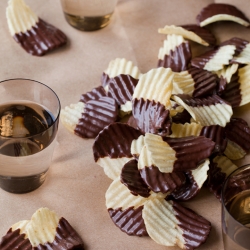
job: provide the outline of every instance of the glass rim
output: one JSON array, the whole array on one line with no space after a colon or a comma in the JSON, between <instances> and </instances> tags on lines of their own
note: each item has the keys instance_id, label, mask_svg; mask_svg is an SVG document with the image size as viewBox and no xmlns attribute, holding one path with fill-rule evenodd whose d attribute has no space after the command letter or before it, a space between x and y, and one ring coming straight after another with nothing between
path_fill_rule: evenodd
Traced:
<instances>
[{"instance_id":1,"label":"glass rim","mask_svg":"<svg viewBox=\"0 0 250 250\"><path fill-rule=\"evenodd\" d=\"M234 222L240 226L245 228L250 231L250 228L248 227L247 227L238 221L231 215L226 206L224 200L224 190L228 181L230 178L230 177L234 176L235 173L238 172L244 168L246 168L248 165L250 168L250 163L243 165L239 167L232 172L230 174L226 179L223 184L222 186L221 193L221 201L223 209L226 210L226 211L232 220L234 220Z\"/></svg>"},{"instance_id":2,"label":"glass rim","mask_svg":"<svg viewBox=\"0 0 250 250\"><path fill-rule=\"evenodd\" d=\"M8 137L2 136L0 135L1 138L10 139L16 139L31 138L39 135L42 134L48 130L52 127L58 122L60 115L61 109L61 105L60 100L58 96L52 88L45 84L39 81L27 78L9 78L11 79L1 80L0 81L0 85L4 82L20 80L23 81L28 81L40 84L41 85L42 85L51 91L54 95L55 96L58 103L58 113L52 123L49 127L45 129L40 133L35 134L31 136L21 137Z\"/></svg>"}]
</instances>

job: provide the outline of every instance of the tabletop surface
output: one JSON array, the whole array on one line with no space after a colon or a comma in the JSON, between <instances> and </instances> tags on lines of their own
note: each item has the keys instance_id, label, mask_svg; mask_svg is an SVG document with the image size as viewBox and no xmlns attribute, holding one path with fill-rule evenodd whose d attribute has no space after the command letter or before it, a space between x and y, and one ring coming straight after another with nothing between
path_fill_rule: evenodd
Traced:
<instances>
[{"instance_id":1,"label":"tabletop surface","mask_svg":"<svg viewBox=\"0 0 250 250\"><path fill-rule=\"evenodd\" d=\"M13 39L8 30L5 14L7 0L0 1L0 32L1 36L0 57L0 80L12 78L27 78L36 80L48 85L58 94L62 107L79 101L80 95L100 85L100 80L102 73L107 67L109 62L116 58L125 58L134 62L139 68L141 72L145 73L157 65L157 55L165 37L157 32L158 28L173 24L178 25L195 23L196 16L202 8L215 1L209 0L177 0L173 1L159 0L119 0L110 25L101 30L93 32L84 32L76 30L66 23L61 8L59 0L36 1L26 0L26 2L39 17L61 29L68 37L68 44L64 47L42 57L30 56ZM87 250L128 250L132 249L141 250L161 250L165 249L178 250L178 247L166 247L158 245L148 237L139 237L129 236L119 230L112 222L105 206L105 193L111 182L105 175L102 168L95 164L92 153L93 139L83 139L69 132L60 123L53 160L45 183L37 190L27 194L17 195L0 190L0 236L4 235L13 224L21 220L28 219L39 207L47 207L55 211L59 215L67 219L83 239ZM184 204L206 218L212 223L212 230L206 243L198 249L203 250L223 250L220 221L220 203L205 187L195 198ZM234 23L224 22L210 26L219 42L236 36L250 41L250 30ZM245 0L219 1L233 4L243 10L248 17L250 17L250 11ZM248 110L250 106L246 105L237 111L237 116L245 117L249 123ZM193 53L198 53L201 45L195 44ZM242 164L248 162L248 156L236 164Z\"/></svg>"}]
</instances>

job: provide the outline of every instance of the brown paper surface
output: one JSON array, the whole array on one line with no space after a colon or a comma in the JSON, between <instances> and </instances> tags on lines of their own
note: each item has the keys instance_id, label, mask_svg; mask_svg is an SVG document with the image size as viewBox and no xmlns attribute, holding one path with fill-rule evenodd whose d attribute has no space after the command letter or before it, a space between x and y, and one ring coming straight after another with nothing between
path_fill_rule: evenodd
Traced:
<instances>
[{"instance_id":1,"label":"brown paper surface","mask_svg":"<svg viewBox=\"0 0 250 250\"><path fill-rule=\"evenodd\" d=\"M157 55L165 37L156 31L167 24L191 24L196 22L196 16L203 7L214 1L210 0L177 0L173 1L159 0L119 0L112 21L106 28L95 32L81 32L68 25L64 19L59 0L36 1L26 0L27 4L34 10L39 17L63 30L69 39L67 46L43 57L35 57L28 54L13 40L9 33L5 16L7 1L0 1L0 32L1 36L0 57L0 80L11 78L28 78L40 81L49 86L59 95L62 107L79 101L80 95L99 85L102 72L107 68L109 61L118 57L123 57L134 62L140 69L144 73L157 66ZM92 155L92 148L93 140L85 140L70 133L60 123L57 140L58 141L49 173L45 182L38 190L27 194L17 195L0 190L0 236L4 235L11 226L18 221L30 218L33 213L40 207L48 207L67 219L84 240L87 250L153 250L177 250L177 247L166 247L158 245L148 237L143 238L128 236L119 230L110 219L105 206L105 193L111 181L105 175L102 168L95 164ZM220 217L221 212L220 203L205 187L196 198L184 204L212 222L212 231L206 243L198 249L202 250L223 250ZM220 42L232 37L236 36L250 40L250 30L231 22L225 22L209 25ZM250 17L249 7L245 0L215 1L233 3L243 10ZM244 116L250 123L249 112L249 105L238 110L236 115ZM192 44L195 55L201 49L201 45ZM248 156L238 163L241 164L248 162Z\"/></svg>"}]
</instances>

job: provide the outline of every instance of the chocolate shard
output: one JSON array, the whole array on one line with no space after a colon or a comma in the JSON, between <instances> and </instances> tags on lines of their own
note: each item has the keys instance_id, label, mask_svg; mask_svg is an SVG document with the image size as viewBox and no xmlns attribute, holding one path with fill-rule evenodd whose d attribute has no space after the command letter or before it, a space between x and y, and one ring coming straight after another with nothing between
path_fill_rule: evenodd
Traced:
<instances>
[{"instance_id":1,"label":"chocolate shard","mask_svg":"<svg viewBox=\"0 0 250 250\"><path fill-rule=\"evenodd\" d=\"M198 23L200 26L204 26L213 22L220 21L234 21L245 26L249 26L249 21L247 17L238 9L234 6L229 4L217 3L213 3L203 8L196 18Z\"/></svg>"},{"instance_id":2,"label":"chocolate shard","mask_svg":"<svg viewBox=\"0 0 250 250\"><path fill-rule=\"evenodd\" d=\"M217 85L217 81L218 79L216 75L208 71L194 67L190 67L188 70L188 72L192 77L195 84L194 85L194 90L192 95L194 98L198 98L205 97L212 94L215 90Z\"/></svg>"},{"instance_id":3,"label":"chocolate shard","mask_svg":"<svg viewBox=\"0 0 250 250\"><path fill-rule=\"evenodd\" d=\"M90 91L84 94L82 94L79 101L85 103L85 105L88 101L92 100L96 100L102 97L106 96L106 92L104 88L101 86L97 86L99 87L94 88Z\"/></svg>"},{"instance_id":4,"label":"chocolate shard","mask_svg":"<svg viewBox=\"0 0 250 250\"><path fill-rule=\"evenodd\" d=\"M215 143L210 139L203 136L188 136L190 137L178 138L168 138L166 137L162 139L169 144L172 149L176 152L176 156L177 160L175 160L174 165L174 171L186 171L196 169L204 160L210 156L214 149Z\"/></svg>"},{"instance_id":5,"label":"chocolate shard","mask_svg":"<svg viewBox=\"0 0 250 250\"><path fill-rule=\"evenodd\" d=\"M195 32L194 33L196 34L209 44L211 46L217 45L216 44L216 39L214 35L207 29L199 26L195 24L190 24L186 25L182 25L180 26L189 31Z\"/></svg>"},{"instance_id":6,"label":"chocolate shard","mask_svg":"<svg viewBox=\"0 0 250 250\"><path fill-rule=\"evenodd\" d=\"M216 143L215 144L215 145L213 153L216 154L221 154L225 151L227 144L227 139L225 133L225 128L218 125L213 125L209 126L204 126L201 131L200 134L200 136L206 136L204 137L209 138Z\"/></svg>"},{"instance_id":7,"label":"chocolate shard","mask_svg":"<svg viewBox=\"0 0 250 250\"><path fill-rule=\"evenodd\" d=\"M6 234L6 235L3 236L0 242L0 249L3 250L17 249L20 250L32 250L33 248L28 238L25 238L25 234L20 234L20 229L17 229L12 231L12 228L10 228Z\"/></svg>"},{"instance_id":8,"label":"chocolate shard","mask_svg":"<svg viewBox=\"0 0 250 250\"><path fill-rule=\"evenodd\" d=\"M193 249L197 248L206 241L209 234L211 230L211 223L203 217L197 214L192 210L188 208L182 206L178 203L172 200L172 204L175 215L178 221L178 225L183 232L183 237L185 241L185 249Z\"/></svg>"},{"instance_id":9,"label":"chocolate shard","mask_svg":"<svg viewBox=\"0 0 250 250\"><path fill-rule=\"evenodd\" d=\"M79 121L74 130L74 133L79 136L85 138L95 138L101 130L108 125L116 121L118 117L118 106L115 100L109 97L100 97L99 99L95 100L91 100L87 102L84 109L84 113L82 113L82 117L79 120Z\"/></svg>"},{"instance_id":10,"label":"chocolate shard","mask_svg":"<svg viewBox=\"0 0 250 250\"><path fill-rule=\"evenodd\" d=\"M164 136L171 134L171 122L169 109L168 111L165 107L165 106L158 102L148 100L144 100L143 98L138 99L134 99L132 103L132 113L138 128L143 132L145 133L149 133L158 134Z\"/></svg>"},{"instance_id":11,"label":"chocolate shard","mask_svg":"<svg viewBox=\"0 0 250 250\"><path fill-rule=\"evenodd\" d=\"M128 101L132 101L132 96L134 92L134 90L139 80L132 77L133 76L122 74L119 75L109 80L108 96L114 98L118 104L119 105L123 105L127 103Z\"/></svg>"},{"instance_id":12,"label":"chocolate shard","mask_svg":"<svg viewBox=\"0 0 250 250\"><path fill-rule=\"evenodd\" d=\"M143 206L141 206L137 208L130 207L126 209L119 208L115 209L113 209L109 208L108 211L111 218L115 225L121 229L121 230L129 235L140 236L148 236L147 232L142 215Z\"/></svg>"},{"instance_id":13,"label":"chocolate shard","mask_svg":"<svg viewBox=\"0 0 250 250\"><path fill-rule=\"evenodd\" d=\"M83 242L81 238L78 234L72 227L66 219L62 217L59 221L58 225L56 229L56 235L54 241L51 243L39 244L37 247L38 250L60 249L61 250L85 250Z\"/></svg>"},{"instance_id":14,"label":"chocolate shard","mask_svg":"<svg viewBox=\"0 0 250 250\"><path fill-rule=\"evenodd\" d=\"M109 157L113 159L119 158L122 157L132 157L131 151L130 150L132 141L142 135L142 132L126 124L118 123L113 123L103 129L96 138L94 143L93 146L93 152L95 161L96 161L100 158Z\"/></svg>"},{"instance_id":15,"label":"chocolate shard","mask_svg":"<svg viewBox=\"0 0 250 250\"><path fill-rule=\"evenodd\" d=\"M232 172L237 169L237 166L230 160L225 156L215 156L217 157L213 158L210 162L208 174L207 185L210 191L215 195L217 199L221 200L221 195L222 187L228 175Z\"/></svg>"},{"instance_id":16,"label":"chocolate shard","mask_svg":"<svg viewBox=\"0 0 250 250\"><path fill-rule=\"evenodd\" d=\"M230 122L231 123L228 123L225 129L226 136L228 139L229 140L236 144L241 148L247 153L249 152L250 148L250 128L248 124L244 119L240 118L232 118Z\"/></svg>"},{"instance_id":17,"label":"chocolate shard","mask_svg":"<svg viewBox=\"0 0 250 250\"><path fill-rule=\"evenodd\" d=\"M141 176L137 164L138 166L138 164L137 160L132 160L128 162L127 162L122 169L120 179L121 177L121 183L122 183L130 190L132 194L137 195L139 195L143 197L149 197L150 195L150 190L146 184Z\"/></svg>"},{"instance_id":18,"label":"chocolate shard","mask_svg":"<svg viewBox=\"0 0 250 250\"><path fill-rule=\"evenodd\" d=\"M181 186L186 182L186 178L183 172L164 173L159 170L158 167L152 166L151 166L140 169L140 173L142 178L147 185L153 192L157 193L161 192L162 193L167 193L172 192L176 189Z\"/></svg>"},{"instance_id":19,"label":"chocolate shard","mask_svg":"<svg viewBox=\"0 0 250 250\"><path fill-rule=\"evenodd\" d=\"M158 57L158 62L157 67L171 68L173 72L179 72L184 71L187 69L192 57L192 55L190 45L188 41L185 41L182 37L183 41L181 43L178 41L177 42L174 40L178 40L178 36L174 35L168 35L166 40L164 42L164 47L160 49ZM172 48L172 43L176 43L176 47Z\"/></svg>"}]
</instances>

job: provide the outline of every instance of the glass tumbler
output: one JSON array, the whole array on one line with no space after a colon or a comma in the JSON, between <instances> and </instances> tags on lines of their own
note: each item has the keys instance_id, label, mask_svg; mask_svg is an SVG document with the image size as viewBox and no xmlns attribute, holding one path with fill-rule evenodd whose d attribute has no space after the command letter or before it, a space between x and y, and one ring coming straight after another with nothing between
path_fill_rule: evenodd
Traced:
<instances>
[{"instance_id":1,"label":"glass tumbler","mask_svg":"<svg viewBox=\"0 0 250 250\"><path fill-rule=\"evenodd\" d=\"M53 90L47 86L37 81L26 79L11 79L0 82L0 187L8 192L17 193L26 193L32 191L41 186L44 181L51 162L56 140L55 140L58 128L60 109L60 102L57 96Z\"/></svg>"},{"instance_id":2,"label":"glass tumbler","mask_svg":"<svg viewBox=\"0 0 250 250\"><path fill-rule=\"evenodd\" d=\"M243 250L250 249L250 163L249 165L245 165L237 169L229 175L223 186L222 191L222 229L224 248L226 250Z\"/></svg>"}]
</instances>

